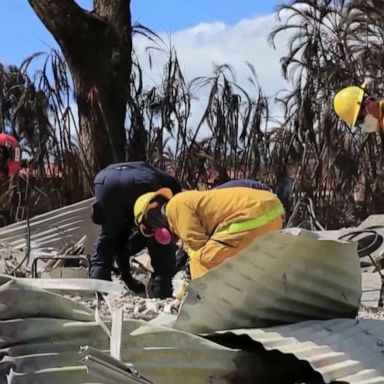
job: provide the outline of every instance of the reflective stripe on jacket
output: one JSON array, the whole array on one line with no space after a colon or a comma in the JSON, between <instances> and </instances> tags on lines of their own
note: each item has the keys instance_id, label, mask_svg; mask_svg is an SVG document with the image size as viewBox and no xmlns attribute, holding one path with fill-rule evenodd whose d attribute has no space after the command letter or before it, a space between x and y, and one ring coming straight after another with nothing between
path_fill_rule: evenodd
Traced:
<instances>
[{"instance_id":1,"label":"reflective stripe on jacket","mask_svg":"<svg viewBox=\"0 0 384 384\"><path fill-rule=\"evenodd\" d=\"M193 255L190 259L190 268L192 280L202 275L211 269L219 265L229 258L237 255L248 247L256 238L274 230L280 230L282 227L283 221L280 216L263 226L249 231L228 234L225 232L216 233L203 247L193 253ZM258 253L254 252L254 257L258 258Z\"/></svg>"},{"instance_id":2,"label":"reflective stripe on jacket","mask_svg":"<svg viewBox=\"0 0 384 384\"><path fill-rule=\"evenodd\" d=\"M284 213L284 208L280 205L273 209L257 218L246 221L236 223L228 224L228 226L214 232L213 236L216 234L221 233L234 234L242 232L250 231L264 226L271 222L277 218L282 216ZM195 253L192 249L185 245L185 251L187 252L188 256L193 257L194 253Z\"/></svg>"}]
</instances>

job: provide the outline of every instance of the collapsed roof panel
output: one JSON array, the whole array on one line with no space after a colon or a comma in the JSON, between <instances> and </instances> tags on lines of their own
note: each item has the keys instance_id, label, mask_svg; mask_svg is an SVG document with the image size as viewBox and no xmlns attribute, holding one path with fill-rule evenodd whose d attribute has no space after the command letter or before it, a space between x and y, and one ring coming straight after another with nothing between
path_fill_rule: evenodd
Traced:
<instances>
[{"instance_id":1,"label":"collapsed roof panel","mask_svg":"<svg viewBox=\"0 0 384 384\"><path fill-rule=\"evenodd\" d=\"M9 278L7 282L4 276L0 286L0 320L6 320L18 318L41 317L47 317L58 318L82 321L94 321L94 313L82 305L60 295L22 284L15 279ZM19 306L14 304L19 302Z\"/></svg>"},{"instance_id":2,"label":"collapsed roof panel","mask_svg":"<svg viewBox=\"0 0 384 384\"><path fill-rule=\"evenodd\" d=\"M60 249L70 243L74 243L81 239L85 235L87 236L86 247L86 253L90 253L92 246L97 234L98 228L91 220L91 209L94 199L92 198L68 206L33 217L29 222L30 238L32 249L44 248L49 247ZM0 242L6 242L16 249L21 249L27 246L28 226L27 221L22 221L0 229Z\"/></svg>"},{"instance_id":3,"label":"collapsed roof panel","mask_svg":"<svg viewBox=\"0 0 384 384\"><path fill-rule=\"evenodd\" d=\"M181 382L189 384L227 384L240 382L244 384L257 382L277 384L291 372L298 372L299 377L308 377L306 367L312 367L311 372L322 376L325 382L341 379L347 383L370 384L383 382L382 355L384 351L384 323L379 321L362 321L341 319L326 321L312 321L272 328L219 331L204 337L175 329L152 325L146 322L134 320L123 321L121 331L121 361L130 364L154 384L177 384ZM25 279L14 279L2 275L0 296L3 319L0 323L0 382L16 384L33 383L93 383L106 382L90 377L79 353L80 346L87 345L105 352L111 348L111 341L99 321L92 321L92 314L80 304L36 287L29 287ZM23 302L26 298L26 289L30 289L36 308L31 305L10 307L12 302ZM105 326L113 330L112 321L105 321ZM296 381L287 380L286 383L310 382L306 380ZM99 366L101 376L108 373ZM263 346L259 348L250 348L250 344ZM252 343L244 343L244 336ZM277 351L280 355L273 355L273 351ZM240 342L232 342L239 337ZM228 337L233 338L229 344Z\"/></svg>"},{"instance_id":4,"label":"collapsed roof panel","mask_svg":"<svg viewBox=\"0 0 384 384\"><path fill-rule=\"evenodd\" d=\"M268 351L276 350L285 354L294 355L299 359L308 362L312 368L320 373L327 384L334 381L357 384L384 384L384 366L383 362L384 348L384 322L376 320L333 319L326 321L310 321L273 328L259 329L242 329L225 332L218 332L209 337L214 341L226 344L225 339L234 335L240 337L247 336L264 347ZM239 339L239 346L244 341ZM233 346L233 338L230 342Z\"/></svg>"},{"instance_id":5,"label":"collapsed roof panel","mask_svg":"<svg viewBox=\"0 0 384 384\"><path fill-rule=\"evenodd\" d=\"M201 333L224 329L273 326L278 324L291 323L313 319L326 319L342 317L352 318L356 316L361 295L361 276L359 260L355 243L325 238L309 231L296 229L272 232L255 240L249 248L215 268L205 275L191 282L187 295L174 328L194 333Z\"/></svg>"}]
</instances>

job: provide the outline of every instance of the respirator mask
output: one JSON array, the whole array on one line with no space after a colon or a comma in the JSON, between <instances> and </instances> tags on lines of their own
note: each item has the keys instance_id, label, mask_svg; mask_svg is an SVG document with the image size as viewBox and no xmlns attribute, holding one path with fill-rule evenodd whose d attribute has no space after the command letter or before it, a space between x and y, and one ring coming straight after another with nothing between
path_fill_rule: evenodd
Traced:
<instances>
[{"instance_id":1,"label":"respirator mask","mask_svg":"<svg viewBox=\"0 0 384 384\"><path fill-rule=\"evenodd\" d=\"M364 119L359 125L363 131L368 133L379 132L379 120L370 114L367 114L364 118Z\"/></svg>"}]
</instances>

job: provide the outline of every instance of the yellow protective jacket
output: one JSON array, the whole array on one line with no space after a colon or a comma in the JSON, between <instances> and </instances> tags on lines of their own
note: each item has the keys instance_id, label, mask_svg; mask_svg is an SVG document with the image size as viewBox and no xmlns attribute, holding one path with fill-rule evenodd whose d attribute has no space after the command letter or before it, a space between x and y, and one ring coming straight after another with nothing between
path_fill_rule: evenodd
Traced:
<instances>
[{"instance_id":1,"label":"yellow protective jacket","mask_svg":"<svg viewBox=\"0 0 384 384\"><path fill-rule=\"evenodd\" d=\"M284 211L280 200L272 192L248 188L237 187L224 189L215 189L207 191L188 191L179 193L168 202L166 209L166 215L171 228L183 243L190 257L191 277L196 278L215 266L220 264L227 258L233 256L250 244L254 238L274 229L282 229L282 216Z\"/></svg>"}]
</instances>

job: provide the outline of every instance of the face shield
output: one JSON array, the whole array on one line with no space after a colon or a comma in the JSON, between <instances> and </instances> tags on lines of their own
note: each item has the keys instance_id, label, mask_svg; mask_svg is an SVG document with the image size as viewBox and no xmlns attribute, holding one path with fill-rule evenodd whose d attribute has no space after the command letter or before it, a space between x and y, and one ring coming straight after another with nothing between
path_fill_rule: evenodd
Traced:
<instances>
[{"instance_id":1,"label":"face shield","mask_svg":"<svg viewBox=\"0 0 384 384\"><path fill-rule=\"evenodd\" d=\"M360 127L364 132L371 133L377 133L380 131L379 124L379 120L371 115L369 114L367 114L363 122L361 124L360 122Z\"/></svg>"}]
</instances>

